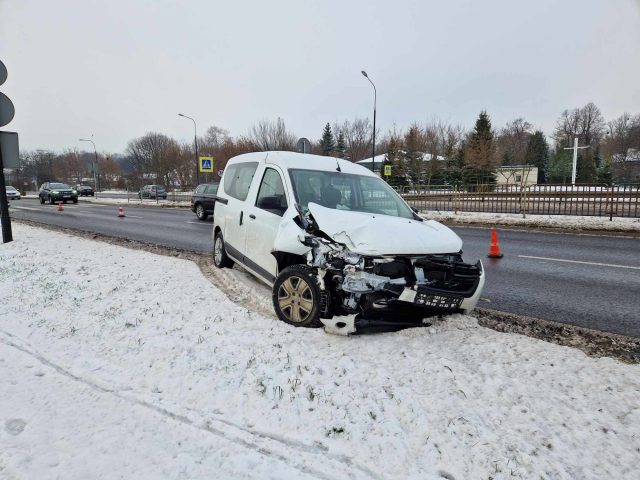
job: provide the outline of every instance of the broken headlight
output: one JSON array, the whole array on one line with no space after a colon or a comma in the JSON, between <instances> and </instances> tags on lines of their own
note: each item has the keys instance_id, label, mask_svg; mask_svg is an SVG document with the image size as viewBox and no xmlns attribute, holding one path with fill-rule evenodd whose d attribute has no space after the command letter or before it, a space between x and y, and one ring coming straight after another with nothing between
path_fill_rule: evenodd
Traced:
<instances>
[{"instance_id":1,"label":"broken headlight","mask_svg":"<svg viewBox=\"0 0 640 480\"><path fill-rule=\"evenodd\" d=\"M357 265L360 261L362 256L354 252L346 250L342 253L341 257L345 262L346 263L352 265Z\"/></svg>"}]
</instances>

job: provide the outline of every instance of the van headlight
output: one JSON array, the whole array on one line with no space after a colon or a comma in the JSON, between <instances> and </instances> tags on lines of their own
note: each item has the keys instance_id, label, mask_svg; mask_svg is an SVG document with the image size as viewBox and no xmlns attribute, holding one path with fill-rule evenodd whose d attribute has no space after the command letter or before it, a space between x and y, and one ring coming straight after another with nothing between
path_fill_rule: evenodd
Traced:
<instances>
[{"instance_id":1,"label":"van headlight","mask_svg":"<svg viewBox=\"0 0 640 480\"><path fill-rule=\"evenodd\" d=\"M355 265L359 263L361 259L361 255L358 254L354 252L349 251L345 251L342 255L342 259L348 264L353 265Z\"/></svg>"}]
</instances>

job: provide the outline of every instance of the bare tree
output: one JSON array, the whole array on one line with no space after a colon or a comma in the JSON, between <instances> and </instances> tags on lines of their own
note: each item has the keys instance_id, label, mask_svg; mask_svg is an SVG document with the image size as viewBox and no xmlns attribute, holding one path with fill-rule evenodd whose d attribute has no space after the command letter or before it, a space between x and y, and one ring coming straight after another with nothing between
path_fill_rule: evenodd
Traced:
<instances>
[{"instance_id":1,"label":"bare tree","mask_svg":"<svg viewBox=\"0 0 640 480\"><path fill-rule=\"evenodd\" d=\"M508 123L501 129L496 142L496 154L499 162L503 165L523 165L525 162L526 150L530 135L532 134L533 126L528 122L522 118L518 118Z\"/></svg>"},{"instance_id":2,"label":"bare tree","mask_svg":"<svg viewBox=\"0 0 640 480\"><path fill-rule=\"evenodd\" d=\"M296 135L291 132L287 131L284 121L279 117L275 122L268 120L262 120L252 126L249 134L249 138L257 150L262 151L291 151L295 150L296 143L297 139Z\"/></svg>"},{"instance_id":3,"label":"bare tree","mask_svg":"<svg viewBox=\"0 0 640 480\"><path fill-rule=\"evenodd\" d=\"M175 140L161 133L150 132L141 137L130 141L127 148L127 152L132 156L136 164L136 168L140 180L154 176L160 181L166 185L172 184L179 148Z\"/></svg>"},{"instance_id":4,"label":"bare tree","mask_svg":"<svg viewBox=\"0 0 640 480\"><path fill-rule=\"evenodd\" d=\"M342 134L344 138L346 147L345 158L355 162L367 158L371 156L372 149L373 129L370 121L366 118L356 118L352 121L347 120L340 124L333 124L333 130L336 135Z\"/></svg>"}]
</instances>

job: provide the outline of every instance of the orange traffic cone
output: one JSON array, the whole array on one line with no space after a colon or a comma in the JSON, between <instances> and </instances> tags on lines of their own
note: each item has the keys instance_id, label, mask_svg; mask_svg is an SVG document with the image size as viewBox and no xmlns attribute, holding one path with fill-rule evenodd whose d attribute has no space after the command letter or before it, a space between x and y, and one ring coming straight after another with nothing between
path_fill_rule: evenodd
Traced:
<instances>
[{"instance_id":1,"label":"orange traffic cone","mask_svg":"<svg viewBox=\"0 0 640 480\"><path fill-rule=\"evenodd\" d=\"M492 227L491 238L490 250L488 256L490 258L502 258L503 254L501 253L498 241L497 232L495 227Z\"/></svg>"},{"instance_id":2,"label":"orange traffic cone","mask_svg":"<svg viewBox=\"0 0 640 480\"><path fill-rule=\"evenodd\" d=\"M58 202L57 211L63 211L62 202L63 201L60 201Z\"/></svg>"},{"instance_id":3,"label":"orange traffic cone","mask_svg":"<svg viewBox=\"0 0 640 480\"><path fill-rule=\"evenodd\" d=\"M118 217L123 218L121 217L125 217L125 214L124 209L121 205L118 209Z\"/></svg>"}]
</instances>

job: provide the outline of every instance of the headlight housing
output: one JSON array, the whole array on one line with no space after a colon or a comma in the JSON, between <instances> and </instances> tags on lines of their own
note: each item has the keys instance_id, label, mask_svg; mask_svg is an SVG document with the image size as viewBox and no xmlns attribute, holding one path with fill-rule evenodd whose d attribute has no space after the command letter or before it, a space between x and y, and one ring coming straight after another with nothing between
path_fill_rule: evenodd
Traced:
<instances>
[{"instance_id":1,"label":"headlight housing","mask_svg":"<svg viewBox=\"0 0 640 480\"><path fill-rule=\"evenodd\" d=\"M77 191L76 190L72 190L72 194L77 194Z\"/></svg>"},{"instance_id":2,"label":"headlight housing","mask_svg":"<svg viewBox=\"0 0 640 480\"><path fill-rule=\"evenodd\" d=\"M51 192L54 194L58 194L60 192L56 190L55 190Z\"/></svg>"}]
</instances>

